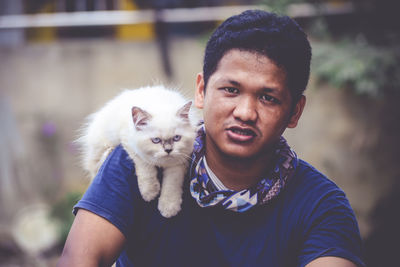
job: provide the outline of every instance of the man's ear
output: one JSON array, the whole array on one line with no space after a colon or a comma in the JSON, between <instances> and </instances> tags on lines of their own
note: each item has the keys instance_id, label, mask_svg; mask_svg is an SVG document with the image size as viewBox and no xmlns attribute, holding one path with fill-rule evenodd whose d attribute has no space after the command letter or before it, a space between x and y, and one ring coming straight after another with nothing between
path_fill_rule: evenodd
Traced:
<instances>
[{"instance_id":1,"label":"man's ear","mask_svg":"<svg viewBox=\"0 0 400 267\"><path fill-rule=\"evenodd\" d=\"M195 101L195 105L197 108L202 109L204 106L204 100L205 94L204 81L203 74L198 72L196 82Z\"/></svg>"},{"instance_id":2,"label":"man's ear","mask_svg":"<svg viewBox=\"0 0 400 267\"><path fill-rule=\"evenodd\" d=\"M306 101L306 97L303 95L302 95L296 104L294 108L290 119L288 124L287 128L294 128L296 127L304 109L304 108Z\"/></svg>"}]
</instances>

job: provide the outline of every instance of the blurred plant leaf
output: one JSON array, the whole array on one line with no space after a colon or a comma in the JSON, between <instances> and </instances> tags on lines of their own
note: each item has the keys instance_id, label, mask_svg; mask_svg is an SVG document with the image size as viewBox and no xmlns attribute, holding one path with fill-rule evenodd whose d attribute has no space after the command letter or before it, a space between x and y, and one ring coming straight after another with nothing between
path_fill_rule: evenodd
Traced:
<instances>
[{"instance_id":1,"label":"blurred plant leaf","mask_svg":"<svg viewBox=\"0 0 400 267\"><path fill-rule=\"evenodd\" d=\"M337 42L313 42L313 56L312 71L318 81L325 81L338 88L348 88L352 90L356 93L376 97L385 94L385 90L399 90L400 86L400 65L398 64L400 57L400 51L399 46L394 46L376 47L363 42L347 39Z\"/></svg>"},{"instance_id":2,"label":"blurred plant leaf","mask_svg":"<svg viewBox=\"0 0 400 267\"><path fill-rule=\"evenodd\" d=\"M54 204L51 209L50 216L56 220L60 222L60 242L64 243L66 239L73 221L74 217L72 213L72 208L82 196L82 192L68 192L65 196Z\"/></svg>"}]
</instances>

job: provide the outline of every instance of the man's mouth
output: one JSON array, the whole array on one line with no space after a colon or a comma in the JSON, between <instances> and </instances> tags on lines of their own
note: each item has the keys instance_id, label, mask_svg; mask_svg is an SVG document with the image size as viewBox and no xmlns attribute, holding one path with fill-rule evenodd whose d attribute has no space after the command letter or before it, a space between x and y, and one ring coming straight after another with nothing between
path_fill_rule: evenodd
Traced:
<instances>
[{"instance_id":1,"label":"man's mouth","mask_svg":"<svg viewBox=\"0 0 400 267\"><path fill-rule=\"evenodd\" d=\"M228 131L228 135L233 141L240 142L246 142L252 140L255 136L256 138L256 133L252 129L246 128L236 127L232 127L227 129Z\"/></svg>"},{"instance_id":2,"label":"man's mouth","mask_svg":"<svg viewBox=\"0 0 400 267\"><path fill-rule=\"evenodd\" d=\"M230 131L231 131L238 134L242 135L251 136L255 136L255 134L252 130L248 129L247 129L231 128Z\"/></svg>"}]
</instances>

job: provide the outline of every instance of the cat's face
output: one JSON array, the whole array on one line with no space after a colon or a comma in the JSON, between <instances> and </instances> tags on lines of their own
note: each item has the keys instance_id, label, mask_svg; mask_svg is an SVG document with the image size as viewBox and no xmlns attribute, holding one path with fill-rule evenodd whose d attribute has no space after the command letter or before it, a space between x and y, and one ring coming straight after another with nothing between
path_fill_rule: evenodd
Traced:
<instances>
[{"instance_id":1,"label":"cat's face","mask_svg":"<svg viewBox=\"0 0 400 267\"><path fill-rule=\"evenodd\" d=\"M161 167L181 164L188 160L193 149L193 144L195 137L195 130L188 118L188 113L191 105L191 101L181 108L174 114L166 114L150 115L145 111L138 108L133 108L132 113L133 121L136 128L136 147L140 156L148 162Z\"/></svg>"},{"instance_id":2,"label":"cat's face","mask_svg":"<svg viewBox=\"0 0 400 267\"><path fill-rule=\"evenodd\" d=\"M193 148L194 131L191 128L180 125L176 128L172 129L167 129L169 130L167 134L163 131L150 127L140 134L140 140L137 144L138 149L145 155L146 159L152 162L156 165L163 166L175 165L183 162L187 160Z\"/></svg>"}]
</instances>

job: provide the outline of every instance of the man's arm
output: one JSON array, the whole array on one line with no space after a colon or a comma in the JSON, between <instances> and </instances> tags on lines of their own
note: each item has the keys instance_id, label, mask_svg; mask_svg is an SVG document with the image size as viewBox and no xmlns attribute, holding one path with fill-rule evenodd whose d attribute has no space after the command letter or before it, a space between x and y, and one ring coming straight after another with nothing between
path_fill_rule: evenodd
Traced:
<instances>
[{"instance_id":1,"label":"man's arm","mask_svg":"<svg viewBox=\"0 0 400 267\"><path fill-rule=\"evenodd\" d=\"M79 209L70 231L61 257L57 265L58 267L71 266L84 266L86 267L111 266L120 253L125 242L125 238L118 228L105 219L89 211L83 209Z\"/></svg>"},{"instance_id":2,"label":"man's arm","mask_svg":"<svg viewBox=\"0 0 400 267\"><path fill-rule=\"evenodd\" d=\"M337 257L331 257L327 256L325 257L321 257L314 260L305 266L308 267L357 267L355 264L348 260L343 258Z\"/></svg>"}]
</instances>

